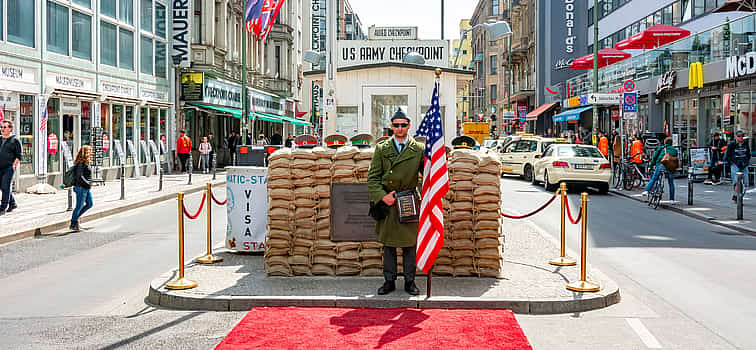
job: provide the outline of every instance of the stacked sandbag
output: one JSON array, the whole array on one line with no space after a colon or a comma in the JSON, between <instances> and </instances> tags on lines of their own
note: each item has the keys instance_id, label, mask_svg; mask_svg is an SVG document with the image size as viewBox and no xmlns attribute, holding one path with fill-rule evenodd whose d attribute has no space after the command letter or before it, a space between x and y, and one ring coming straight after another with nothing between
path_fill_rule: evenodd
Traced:
<instances>
[{"instance_id":1,"label":"stacked sandbag","mask_svg":"<svg viewBox=\"0 0 756 350\"><path fill-rule=\"evenodd\" d=\"M357 147L351 146L344 146L338 148L332 158L333 162L331 168L332 183L357 183L358 179L355 170L356 163L354 157L361 152Z\"/></svg>"},{"instance_id":2,"label":"stacked sandbag","mask_svg":"<svg viewBox=\"0 0 756 350\"><path fill-rule=\"evenodd\" d=\"M358 275L361 271L360 255L359 255L361 244L360 242L338 242L335 247L337 263L336 264L336 275L339 276Z\"/></svg>"},{"instance_id":3,"label":"stacked sandbag","mask_svg":"<svg viewBox=\"0 0 756 350\"><path fill-rule=\"evenodd\" d=\"M359 251L360 265L361 269L360 274L362 276L383 276L383 265L382 261L383 251L382 253L383 245L379 242L361 242Z\"/></svg>"},{"instance_id":4,"label":"stacked sandbag","mask_svg":"<svg viewBox=\"0 0 756 350\"><path fill-rule=\"evenodd\" d=\"M374 152L374 148L364 148L359 150L359 152L354 155L354 159L355 163L354 168L354 172L358 183L367 183L367 175L373 156Z\"/></svg>"},{"instance_id":5,"label":"stacked sandbag","mask_svg":"<svg viewBox=\"0 0 756 350\"><path fill-rule=\"evenodd\" d=\"M473 182L479 160L479 153L471 150L463 149L453 150L448 161L450 194L449 212L446 213L450 224L445 235L447 239L445 247L449 249L450 263L450 268L445 270L456 276L471 276L475 273L473 262L474 251L473 224L473 192L476 186Z\"/></svg>"},{"instance_id":6,"label":"stacked sandbag","mask_svg":"<svg viewBox=\"0 0 756 350\"><path fill-rule=\"evenodd\" d=\"M334 276L336 273L337 260L336 255L336 244L328 239L319 239L315 241L312 251L312 266L311 271L313 275L321 275Z\"/></svg>"},{"instance_id":7,"label":"stacked sandbag","mask_svg":"<svg viewBox=\"0 0 756 350\"><path fill-rule=\"evenodd\" d=\"M293 274L289 260L292 247L295 209L294 204L294 187L292 182L290 164L292 155L290 149L282 149L272 154L269 158L270 170L267 183L269 198L268 220L269 228L266 240L265 260L267 273L272 276L289 276Z\"/></svg>"},{"instance_id":8,"label":"stacked sandbag","mask_svg":"<svg viewBox=\"0 0 756 350\"><path fill-rule=\"evenodd\" d=\"M294 209L294 230L291 255L288 260L294 275L311 275L311 252L314 242L317 238L317 211L318 205L316 193L315 178L317 155L310 150L304 149L294 149L292 153L290 165L294 197L293 201Z\"/></svg>"},{"instance_id":9,"label":"stacked sandbag","mask_svg":"<svg viewBox=\"0 0 756 350\"><path fill-rule=\"evenodd\" d=\"M326 240L330 239L330 218L331 178L332 180L331 168L333 164L332 157L335 153L335 150L321 147L316 147L312 149L312 153L317 157L315 165L313 177L316 202L316 213L315 218L316 222L315 233L317 239Z\"/></svg>"},{"instance_id":10,"label":"stacked sandbag","mask_svg":"<svg viewBox=\"0 0 756 350\"><path fill-rule=\"evenodd\" d=\"M474 250L474 263L477 274L481 277L498 277L501 269L500 219L501 221L500 208L501 199L500 192L501 165L496 153L487 153L481 155L473 182L477 186L473 192L473 218L474 224L473 228L475 245Z\"/></svg>"}]
</instances>

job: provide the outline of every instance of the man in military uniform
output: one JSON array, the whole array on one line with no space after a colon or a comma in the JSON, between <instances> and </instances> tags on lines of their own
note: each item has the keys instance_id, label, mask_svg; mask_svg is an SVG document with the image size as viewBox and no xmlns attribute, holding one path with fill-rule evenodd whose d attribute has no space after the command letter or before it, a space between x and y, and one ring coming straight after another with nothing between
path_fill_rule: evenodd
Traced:
<instances>
[{"instance_id":1,"label":"man in military uniform","mask_svg":"<svg viewBox=\"0 0 756 350\"><path fill-rule=\"evenodd\" d=\"M424 150L425 146L408 135L410 120L403 112L397 111L391 118L392 137L377 144L367 177L367 181L370 200L373 204L383 201L388 207L387 216L376 223L376 232L378 236L378 240L384 244L383 255L383 265L385 282L378 290L379 295L387 294L395 290L395 282L397 275L397 248L402 248L405 291L412 295L419 295L419 290L414 282L416 267L416 244L418 229L418 223L399 223L399 214L397 209L395 196L397 192L412 190L417 193L418 175L423 169Z\"/></svg>"}]
</instances>

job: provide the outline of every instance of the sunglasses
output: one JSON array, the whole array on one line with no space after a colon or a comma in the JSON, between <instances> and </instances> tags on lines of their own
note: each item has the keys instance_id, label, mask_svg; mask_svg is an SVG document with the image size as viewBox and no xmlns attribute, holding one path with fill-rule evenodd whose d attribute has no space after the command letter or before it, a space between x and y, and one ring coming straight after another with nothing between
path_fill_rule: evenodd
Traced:
<instances>
[{"instance_id":1,"label":"sunglasses","mask_svg":"<svg viewBox=\"0 0 756 350\"><path fill-rule=\"evenodd\" d=\"M409 123L392 123L392 126L398 128L400 127L405 128L409 126Z\"/></svg>"},{"instance_id":2,"label":"sunglasses","mask_svg":"<svg viewBox=\"0 0 756 350\"><path fill-rule=\"evenodd\" d=\"M11 127L7 126L4 126L0 127L0 129L13 129Z\"/></svg>"}]
</instances>

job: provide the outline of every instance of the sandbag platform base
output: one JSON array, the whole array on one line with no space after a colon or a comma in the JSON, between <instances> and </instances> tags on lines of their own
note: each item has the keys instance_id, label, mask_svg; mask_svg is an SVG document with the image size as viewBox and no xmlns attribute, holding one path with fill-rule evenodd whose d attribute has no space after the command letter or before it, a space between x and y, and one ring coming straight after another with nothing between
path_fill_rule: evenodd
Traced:
<instances>
[{"instance_id":1,"label":"sandbag platform base","mask_svg":"<svg viewBox=\"0 0 756 350\"><path fill-rule=\"evenodd\" d=\"M223 262L212 265L189 264L186 269L186 276L198 282L198 288L183 290L166 290L164 284L175 276L176 271L172 271L154 279L150 284L148 302L159 307L187 310L246 311L255 306L375 307L384 308L404 307L421 308L505 308L521 314L552 314L580 312L608 307L620 301L619 286L592 266L588 267L588 280L600 283L601 291L594 293L580 293L568 291L565 286L579 277L579 267L555 267L547 263L559 250L551 238L537 231L534 226L521 222L508 222L505 244L501 278L451 277L433 276L432 298L426 299L426 277L417 277L416 282L422 294L414 298L403 291L403 281L401 277L397 280L397 290L383 297L375 294L383 281L383 277L328 276L268 277L263 267L263 257L222 251L215 252L224 258Z\"/></svg>"}]
</instances>

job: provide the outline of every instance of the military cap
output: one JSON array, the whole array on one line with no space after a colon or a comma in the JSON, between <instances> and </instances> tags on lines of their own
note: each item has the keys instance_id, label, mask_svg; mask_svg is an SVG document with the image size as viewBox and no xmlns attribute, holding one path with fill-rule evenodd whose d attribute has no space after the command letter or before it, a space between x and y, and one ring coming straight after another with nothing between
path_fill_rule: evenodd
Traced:
<instances>
[{"instance_id":1,"label":"military cap","mask_svg":"<svg viewBox=\"0 0 756 350\"><path fill-rule=\"evenodd\" d=\"M350 140L350 141L353 147L354 146L361 148L368 148L372 145L374 138L371 134L364 133L353 136Z\"/></svg>"},{"instance_id":2,"label":"military cap","mask_svg":"<svg viewBox=\"0 0 756 350\"><path fill-rule=\"evenodd\" d=\"M394 120L395 119L405 119L409 122L409 118L405 115L405 113L400 110L402 109L397 109L397 110L391 118L392 123Z\"/></svg>"},{"instance_id":3,"label":"military cap","mask_svg":"<svg viewBox=\"0 0 756 350\"><path fill-rule=\"evenodd\" d=\"M471 137L466 135L462 135L454 138L451 143L454 148L454 149L458 149L462 148L467 149L472 149L476 146L476 141Z\"/></svg>"},{"instance_id":4,"label":"military cap","mask_svg":"<svg viewBox=\"0 0 756 350\"><path fill-rule=\"evenodd\" d=\"M339 134L333 134L326 136L324 139L324 143L326 147L333 148L337 148L345 145L347 141L347 140L346 136Z\"/></svg>"},{"instance_id":5,"label":"military cap","mask_svg":"<svg viewBox=\"0 0 756 350\"><path fill-rule=\"evenodd\" d=\"M299 135L295 137L294 142L298 147L303 148L313 148L318 145L317 144L317 139L314 135L308 134L302 134L304 135Z\"/></svg>"}]
</instances>

